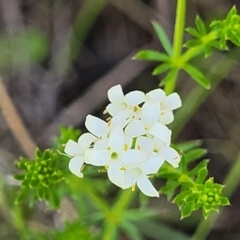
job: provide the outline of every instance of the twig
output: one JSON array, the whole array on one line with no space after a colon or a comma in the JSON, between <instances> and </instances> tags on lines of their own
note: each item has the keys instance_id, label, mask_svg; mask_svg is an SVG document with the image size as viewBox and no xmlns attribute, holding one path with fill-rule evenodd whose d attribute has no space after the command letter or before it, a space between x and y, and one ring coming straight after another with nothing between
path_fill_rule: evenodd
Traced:
<instances>
[{"instance_id":1,"label":"twig","mask_svg":"<svg viewBox=\"0 0 240 240\"><path fill-rule=\"evenodd\" d=\"M34 153L37 146L34 140L32 139L24 125L10 97L6 90L3 82L1 76L0 79L0 97L1 95L0 104L0 109L2 113L6 120L6 122L17 141L27 156L31 158L34 156Z\"/></svg>"}]
</instances>

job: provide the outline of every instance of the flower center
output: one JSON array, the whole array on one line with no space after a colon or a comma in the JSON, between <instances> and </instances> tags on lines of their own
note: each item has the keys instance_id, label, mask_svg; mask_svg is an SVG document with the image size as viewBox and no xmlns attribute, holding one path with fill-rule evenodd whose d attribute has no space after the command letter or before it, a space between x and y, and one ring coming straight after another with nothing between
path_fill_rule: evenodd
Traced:
<instances>
[{"instance_id":1,"label":"flower center","mask_svg":"<svg viewBox=\"0 0 240 240\"><path fill-rule=\"evenodd\" d=\"M112 160L116 160L118 156L119 155L115 152L112 152L111 157Z\"/></svg>"}]
</instances>

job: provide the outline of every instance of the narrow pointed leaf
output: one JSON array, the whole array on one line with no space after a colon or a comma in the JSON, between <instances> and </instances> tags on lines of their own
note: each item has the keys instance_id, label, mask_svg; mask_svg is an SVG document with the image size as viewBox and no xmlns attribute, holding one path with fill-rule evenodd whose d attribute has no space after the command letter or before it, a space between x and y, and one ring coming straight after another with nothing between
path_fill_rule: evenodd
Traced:
<instances>
[{"instance_id":1,"label":"narrow pointed leaf","mask_svg":"<svg viewBox=\"0 0 240 240\"><path fill-rule=\"evenodd\" d=\"M231 204L230 203L227 197L221 197L220 201L222 206L226 206Z\"/></svg>"},{"instance_id":2,"label":"narrow pointed leaf","mask_svg":"<svg viewBox=\"0 0 240 240\"><path fill-rule=\"evenodd\" d=\"M186 152L187 152L196 148L197 148L202 145L202 141L200 140L193 140L191 141L185 142L177 144L177 147L181 150L179 151Z\"/></svg>"},{"instance_id":3,"label":"narrow pointed leaf","mask_svg":"<svg viewBox=\"0 0 240 240\"><path fill-rule=\"evenodd\" d=\"M166 84L168 82L173 80L171 79L175 79L176 78L179 71L179 69L177 68L172 68L162 80L160 84L160 86L162 86Z\"/></svg>"},{"instance_id":4,"label":"narrow pointed leaf","mask_svg":"<svg viewBox=\"0 0 240 240\"><path fill-rule=\"evenodd\" d=\"M191 215L191 214L194 210L194 203L193 201L191 202L187 202L181 211L181 219L182 219Z\"/></svg>"},{"instance_id":5,"label":"narrow pointed leaf","mask_svg":"<svg viewBox=\"0 0 240 240\"><path fill-rule=\"evenodd\" d=\"M197 184L202 184L205 180L207 176L208 172L209 171L205 168L207 167L203 168L200 170L199 170L196 181Z\"/></svg>"},{"instance_id":6,"label":"narrow pointed leaf","mask_svg":"<svg viewBox=\"0 0 240 240\"><path fill-rule=\"evenodd\" d=\"M196 160L206 155L207 152L206 149L200 148L196 149L190 151L185 154L185 158L187 162L188 163Z\"/></svg>"},{"instance_id":7,"label":"narrow pointed leaf","mask_svg":"<svg viewBox=\"0 0 240 240\"><path fill-rule=\"evenodd\" d=\"M172 46L170 41L162 26L158 23L155 21L152 22L152 23L155 31L160 41L161 42L163 47L169 56L173 55L172 54Z\"/></svg>"},{"instance_id":8,"label":"narrow pointed leaf","mask_svg":"<svg viewBox=\"0 0 240 240\"><path fill-rule=\"evenodd\" d=\"M140 231L139 232L139 228L137 228L134 224L129 221L126 220L122 222L120 226L124 233L132 240L144 240L144 239Z\"/></svg>"},{"instance_id":9,"label":"narrow pointed leaf","mask_svg":"<svg viewBox=\"0 0 240 240\"><path fill-rule=\"evenodd\" d=\"M156 67L155 68L152 73L152 75L159 75L164 72L171 67L170 66L168 63L164 63L162 64L161 64Z\"/></svg>"},{"instance_id":10,"label":"narrow pointed leaf","mask_svg":"<svg viewBox=\"0 0 240 240\"><path fill-rule=\"evenodd\" d=\"M197 16L195 20L195 23L198 30L201 35L205 35L206 33L206 28L204 23L202 19L198 16Z\"/></svg>"},{"instance_id":11,"label":"narrow pointed leaf","mask_svg":"<svg viewBox=\"0 0 240 240\"><path fill-rule=\"evenodd\" d=\"M194 28L186 28L186 32L187 32L191 35L197 38L201 37L200 36L199 32Z\"/></svg>"},{"instance_id":12,"label":"narrow pointed leaf","mask_svg":"<svg viewBox=\"0 0 240 240\"><path fill-rule=\"evenodd\" d=\"M199 84L205 88L209 90L211 85L209 80L195 67L189 64L186 64L183 69Z\"/></svg>"},{"instance_id":13,"label":"narrow pointed leaf","mask_svg":"<svg viewBox=\"0 0 240 240\"><path fill-rule=\"evenodd\" d=\"M138 52L133 58L134 59L140 60L155 61L160 61L160 62L168 60L170 58L165 54L157 51L151 50L142 50Z\"/></svg>"},{"instance_id":14,"label":"narrow pointed leaf","mask_svg":"<svg viewBox=\"0 0 240 240\"><path fill-rule=\"evenodd\" d=\"M197 173L198 175L198 173L201 169L206 168L206 167L208 163L208 159L207 161L206 159L202 161L189 172L189 176L195 176Z\"/></svg>"},{"instance_id":15,"label":"narrow pointed leaf","mask_svg":"<svg viewBox=\"0 0 240 240\"><path fill-rule=\"evenodd\" d=\"M201 45L203 43L198 39L192 39L188 41L184 44L184 47L189 48Z\"/></svg>"}]
</instances>

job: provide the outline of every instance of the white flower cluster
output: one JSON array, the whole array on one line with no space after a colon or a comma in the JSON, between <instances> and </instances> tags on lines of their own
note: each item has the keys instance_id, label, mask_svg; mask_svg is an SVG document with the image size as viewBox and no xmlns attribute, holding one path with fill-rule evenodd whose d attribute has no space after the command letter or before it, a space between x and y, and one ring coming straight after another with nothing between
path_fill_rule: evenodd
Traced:
<instances>
[{"instance_id":1,"label":"white flower cluster","mask_svg":"<svg viewBox=\"0 0 240 240\"><path fill-rule=\"evenodd\" d=\"M112 115L105 121L91 115L86 116L85 125L89 132L81 135L77 142L70 140L66 143L65 151L71 158L69 164L69 168L71 172L79 177L83 177L82 171L84 164L105 167L110 181L123 189L131 187L134 189L136 184L145 195L158 197L159 193L153 186L149 179L149 175L157 173L162 164L166 161L174 167L178 167L180 157L177 151L170 147L171 137L171 132L166 125L172 122L174 118L173 111L181 106L181 99L177 93L173 93L166 97L164 90L156 89L145 94L140 91L132 91L124 96L121 85L116 85L108 90L108 96L110 103L106 108L105 113Z\"/></svg>"}]
</instances>

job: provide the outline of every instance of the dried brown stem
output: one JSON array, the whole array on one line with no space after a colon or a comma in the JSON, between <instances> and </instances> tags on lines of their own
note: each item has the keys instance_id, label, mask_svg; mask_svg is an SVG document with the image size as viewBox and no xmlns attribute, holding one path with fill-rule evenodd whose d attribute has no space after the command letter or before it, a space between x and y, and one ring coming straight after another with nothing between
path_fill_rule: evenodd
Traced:
<instances>
[{"instance_id":1,"label":"dried brown stem","mask_svg":"<svg viewBox=\"0 0 240 240\"><path fill-rule=\"evenodd\" d=\"M22 149L28 157L32 158L34 155L35 150L37 146L36 145L34 141L29 134L22 121L9 95L6 90L3 82L1 76L0 79L0 109L2 113L6 120L6 122L12 133L16 139Z\"/></svg>"}]
</instances>

